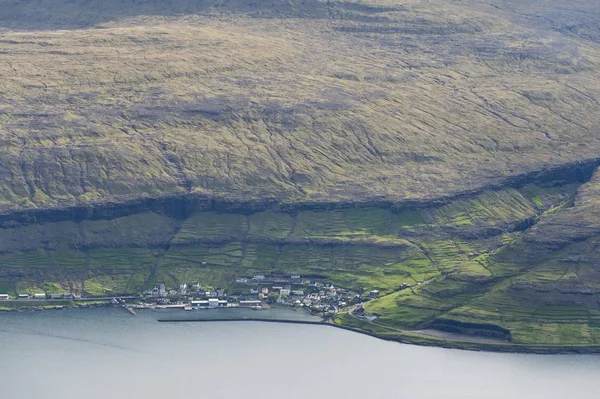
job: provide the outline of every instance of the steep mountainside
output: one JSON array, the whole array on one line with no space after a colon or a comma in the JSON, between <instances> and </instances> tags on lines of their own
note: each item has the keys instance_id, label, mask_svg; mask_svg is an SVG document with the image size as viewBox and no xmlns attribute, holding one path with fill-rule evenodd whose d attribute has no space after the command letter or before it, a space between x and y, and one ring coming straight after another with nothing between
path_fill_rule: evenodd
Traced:
<instances>
[{"instance_id":1,"label":"steep mountainside","mask_svg":"<svg viewBox=\"0 0 600 399\"><path fill-rule=\"evenodd\" d=\"M600 47L594 39L594 23L570 29L564 13L578 18L578 10L552 12L540 1L538 18L519 2L431 1L350 2L140 1L5 1L1 1L0 25L5 27L0 44L2 80L0 118L3 163L0 175L0 209L51 208L185 193L228 200L273 200L284 203L429 199L501 183L505 177L598 156L600 142L597 137ZM590 1L580 3L591 19L596 13ZM550 10L561 8L555 0Z\"/></svg>"},{"instance_id":2,"label":"steep mountainside","mask_svg":"<svg viewBox=\"0 0 600 399\"><path fill-rule=\"evenodd\" d=\"M404 329L440 328L486 334L497 326L510 332L515 343L599 344L600 336L600 289L598 167L600 163L600 10L594 0L462 0L289 1L113 0L0 0L0 292L67 286L89 293L136 292L160 281L171 285L190 280L229 285L236 276L268 271L320 276L348 288L378 288L386 295L366 306L386 326ZM409 290L396 290L404 282L415 286Z\"/></svg>"}]
</instances>

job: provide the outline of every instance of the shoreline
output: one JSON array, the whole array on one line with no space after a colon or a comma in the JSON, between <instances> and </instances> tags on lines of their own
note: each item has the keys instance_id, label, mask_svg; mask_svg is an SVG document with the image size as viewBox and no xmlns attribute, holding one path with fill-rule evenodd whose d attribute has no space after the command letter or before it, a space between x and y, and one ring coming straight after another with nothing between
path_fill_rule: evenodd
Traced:
<instances>
[{"instance_id":1,"label":"shoreline","mask_svg":"<svg viewBox=\"0 0 600 399\"><path fill-rule=\"evenodd\" d=\"M205 319L168 319L158 320L159 323L222 322L255 322L308 325L327 326L361 334L388 341L413 345L475 351L482 351L502 353L538 354L549 355L582 354L600 354L600 345L595 346L583 345L539 345L506 343L498 344L463 341L455 341L423 336L391 335L379 334L371 331L339 324L322 321L294 320L286 319L271 319L256 317L241 318Z\"/></svg>"},{"instance_id":2,"label":"shoreline","mask_svg":"<svg viewBox=\"0 0 600 399\"><path fill-rule=\"evenodd\" d=\"M517 344L509 342L493 343L478 342L482 337L470 337L465 335L463 340L457 340L449 338L430 336L411 331L399 332L381 333L358 327L324 321L299 320L256 317L227 317L212 319L160 319L156 322L163 323L217 322L255 322L312 325L332 327L368 336L387 341L413 345L475 351L481 351L501 353L538 354L552 355L575 354L600 354L600 345L575 345ZM11 313L28 311L33 312L69 309L80 310L107 307L116 307L108 303L100 303L96 302L83 305L79 304L63 305L56 304L35 308L34 307L17 309L0 309L0 314L4 312ZM475 338L471 342L469 338Z\"/></svg>"}]
</instances>

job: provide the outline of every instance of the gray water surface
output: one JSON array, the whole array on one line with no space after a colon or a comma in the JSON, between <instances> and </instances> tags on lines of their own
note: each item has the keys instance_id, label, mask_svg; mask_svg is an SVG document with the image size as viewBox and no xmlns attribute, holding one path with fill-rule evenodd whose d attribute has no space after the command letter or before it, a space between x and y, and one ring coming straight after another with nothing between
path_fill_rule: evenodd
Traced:
<instances>
[{"instance_id":1,"label":"gray water surface","mask_svg":"<svg viewBox=\"0 0 600 399\"><path fill-rule=\"evenodd\" d=\"M156 323L159 318L171 317L184 311L140 311L135 318L121 309L87 309L0 314L0 398L52 399L81 397L88 399L112 398L127 399L202 398L259 398L263 399L330 398L366 399L371 398L571 398L575 399L600 398L600 356L547 356L474 352L404 345L324 326L245 322L182 323ZM306 318L304 314L294 313L289 317Z\"/></svg>"}]
</instances>

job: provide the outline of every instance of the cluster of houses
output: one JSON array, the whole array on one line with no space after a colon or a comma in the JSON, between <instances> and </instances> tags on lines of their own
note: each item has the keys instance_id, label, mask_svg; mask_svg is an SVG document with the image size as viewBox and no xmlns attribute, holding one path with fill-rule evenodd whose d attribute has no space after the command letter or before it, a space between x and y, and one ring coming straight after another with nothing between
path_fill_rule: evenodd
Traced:
<instances>
[{"instance_id":1,"label":"cluster of houses","mask_svg":"<svg viewBox=\"0 0 600 399\"><path fill-rule=\"evenodd\" d=\"M155 298L164 298L177 296L182 297L188 296L192 298L202 297L211 298L217 298L226 296L225 290L221 288L217 288L213 290L205 290L197 281L190 284L185 283L181 284L175 289L167 290L165 284L160 284L145 292L146 299Z\"/></svg>"},{"instance_id":2,"label":"cluster of houses","mask_svg":"<svg viewBox=\"0 0 600 399\"><path fill-rule=\"evenodd\" d=\"M145 301L162 305L176 303L178 304L185 303L189 304L192 308L208 308L227 307L229 302L225 299L227 296L226 292L223 288L209 289L205 289L197 282L180 284L176 289L168 289L164 284L160 284L145 292L144 297Z\"/></svg>"},{"instance_id":3,"label":"cluster of houses","mask_svg":"<svg viewBox=\"0 0 600 399\"><path fill-rule=\"evenodd\" d=\"M252 277L240 277L236 278L236 283L243 284L249 284L253 285L266 284L264 285L273 284L282 284L305 285L311 282L308 280L302 279L300 275L282 276L275 275L267 276L261 274L257 274Z\"/></svg>"},{"instance_id":4,"label":"cluster of houses","mask_svg":"<svg viewBox=\"0 0 600 399\"><path fill-rule=\"evenodd\" d=\"M251 278L247 277L240 277L236 279L236 285L245 285L250 287L248 292L250 296L256 295L259 300L285 305L306 307L314 311L334 313L341 307L345 307L352 303L360 302L363 298L357 293L344 289L337 288L330 284L325 284L321 282L312 282L298 275L284 276L267 276L258 274ZM369 293L369 299L378 296L379 292L375 290Z\"/></svg>"},{"instance_id":5,"label":"cluster of houses","mask_svg":"<svg viewBox=\"0 0 600 399\"><path fill-rule=\"evenodd\" d=\"M186 309L209 309L236 306L254 308L261 308L265 303L304 307L316 312L335 313L340 308L379 296L379 292L375 290L363 296L349 290L336 287L332 284L326 284L320 281L312 282L297 275L269 275L257 274L251 277L237 277L231 291L229 297L223 288L206 289L196 282L189 284L181 284L175 289L168 289L164 284L160 284L145 293L146 302L155 302L162 305L187 303Z\"/></svg>"}]
</instances>

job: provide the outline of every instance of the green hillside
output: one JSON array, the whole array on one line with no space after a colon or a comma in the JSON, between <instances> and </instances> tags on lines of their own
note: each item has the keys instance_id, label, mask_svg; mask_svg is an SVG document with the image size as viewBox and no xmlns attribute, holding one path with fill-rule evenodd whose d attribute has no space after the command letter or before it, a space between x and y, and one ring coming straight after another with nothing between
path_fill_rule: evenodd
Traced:
<instances>
[{"instance_id":1,"label":"green hillside","mask_svg":"<svg viewBox=\"0 0 600 399\"><path fill-rule=\"evenodd\" d=\"M461 2L404 0L347 1L147 0L0 0L0 293L64 287L94 295L110 292L138 292L157 283L175 284L192 281L229 287L237 276L271 272L315 276L349 289L380 289L382 297L365 305L366 311L379 314L379 325L404 330L445 329L469 332L509 331L515 344L600 344L599 174L600 156L600 10L594 0L466 0ZM404 282L413 288L398 291Z\"/></svg>"}]
</instances>

